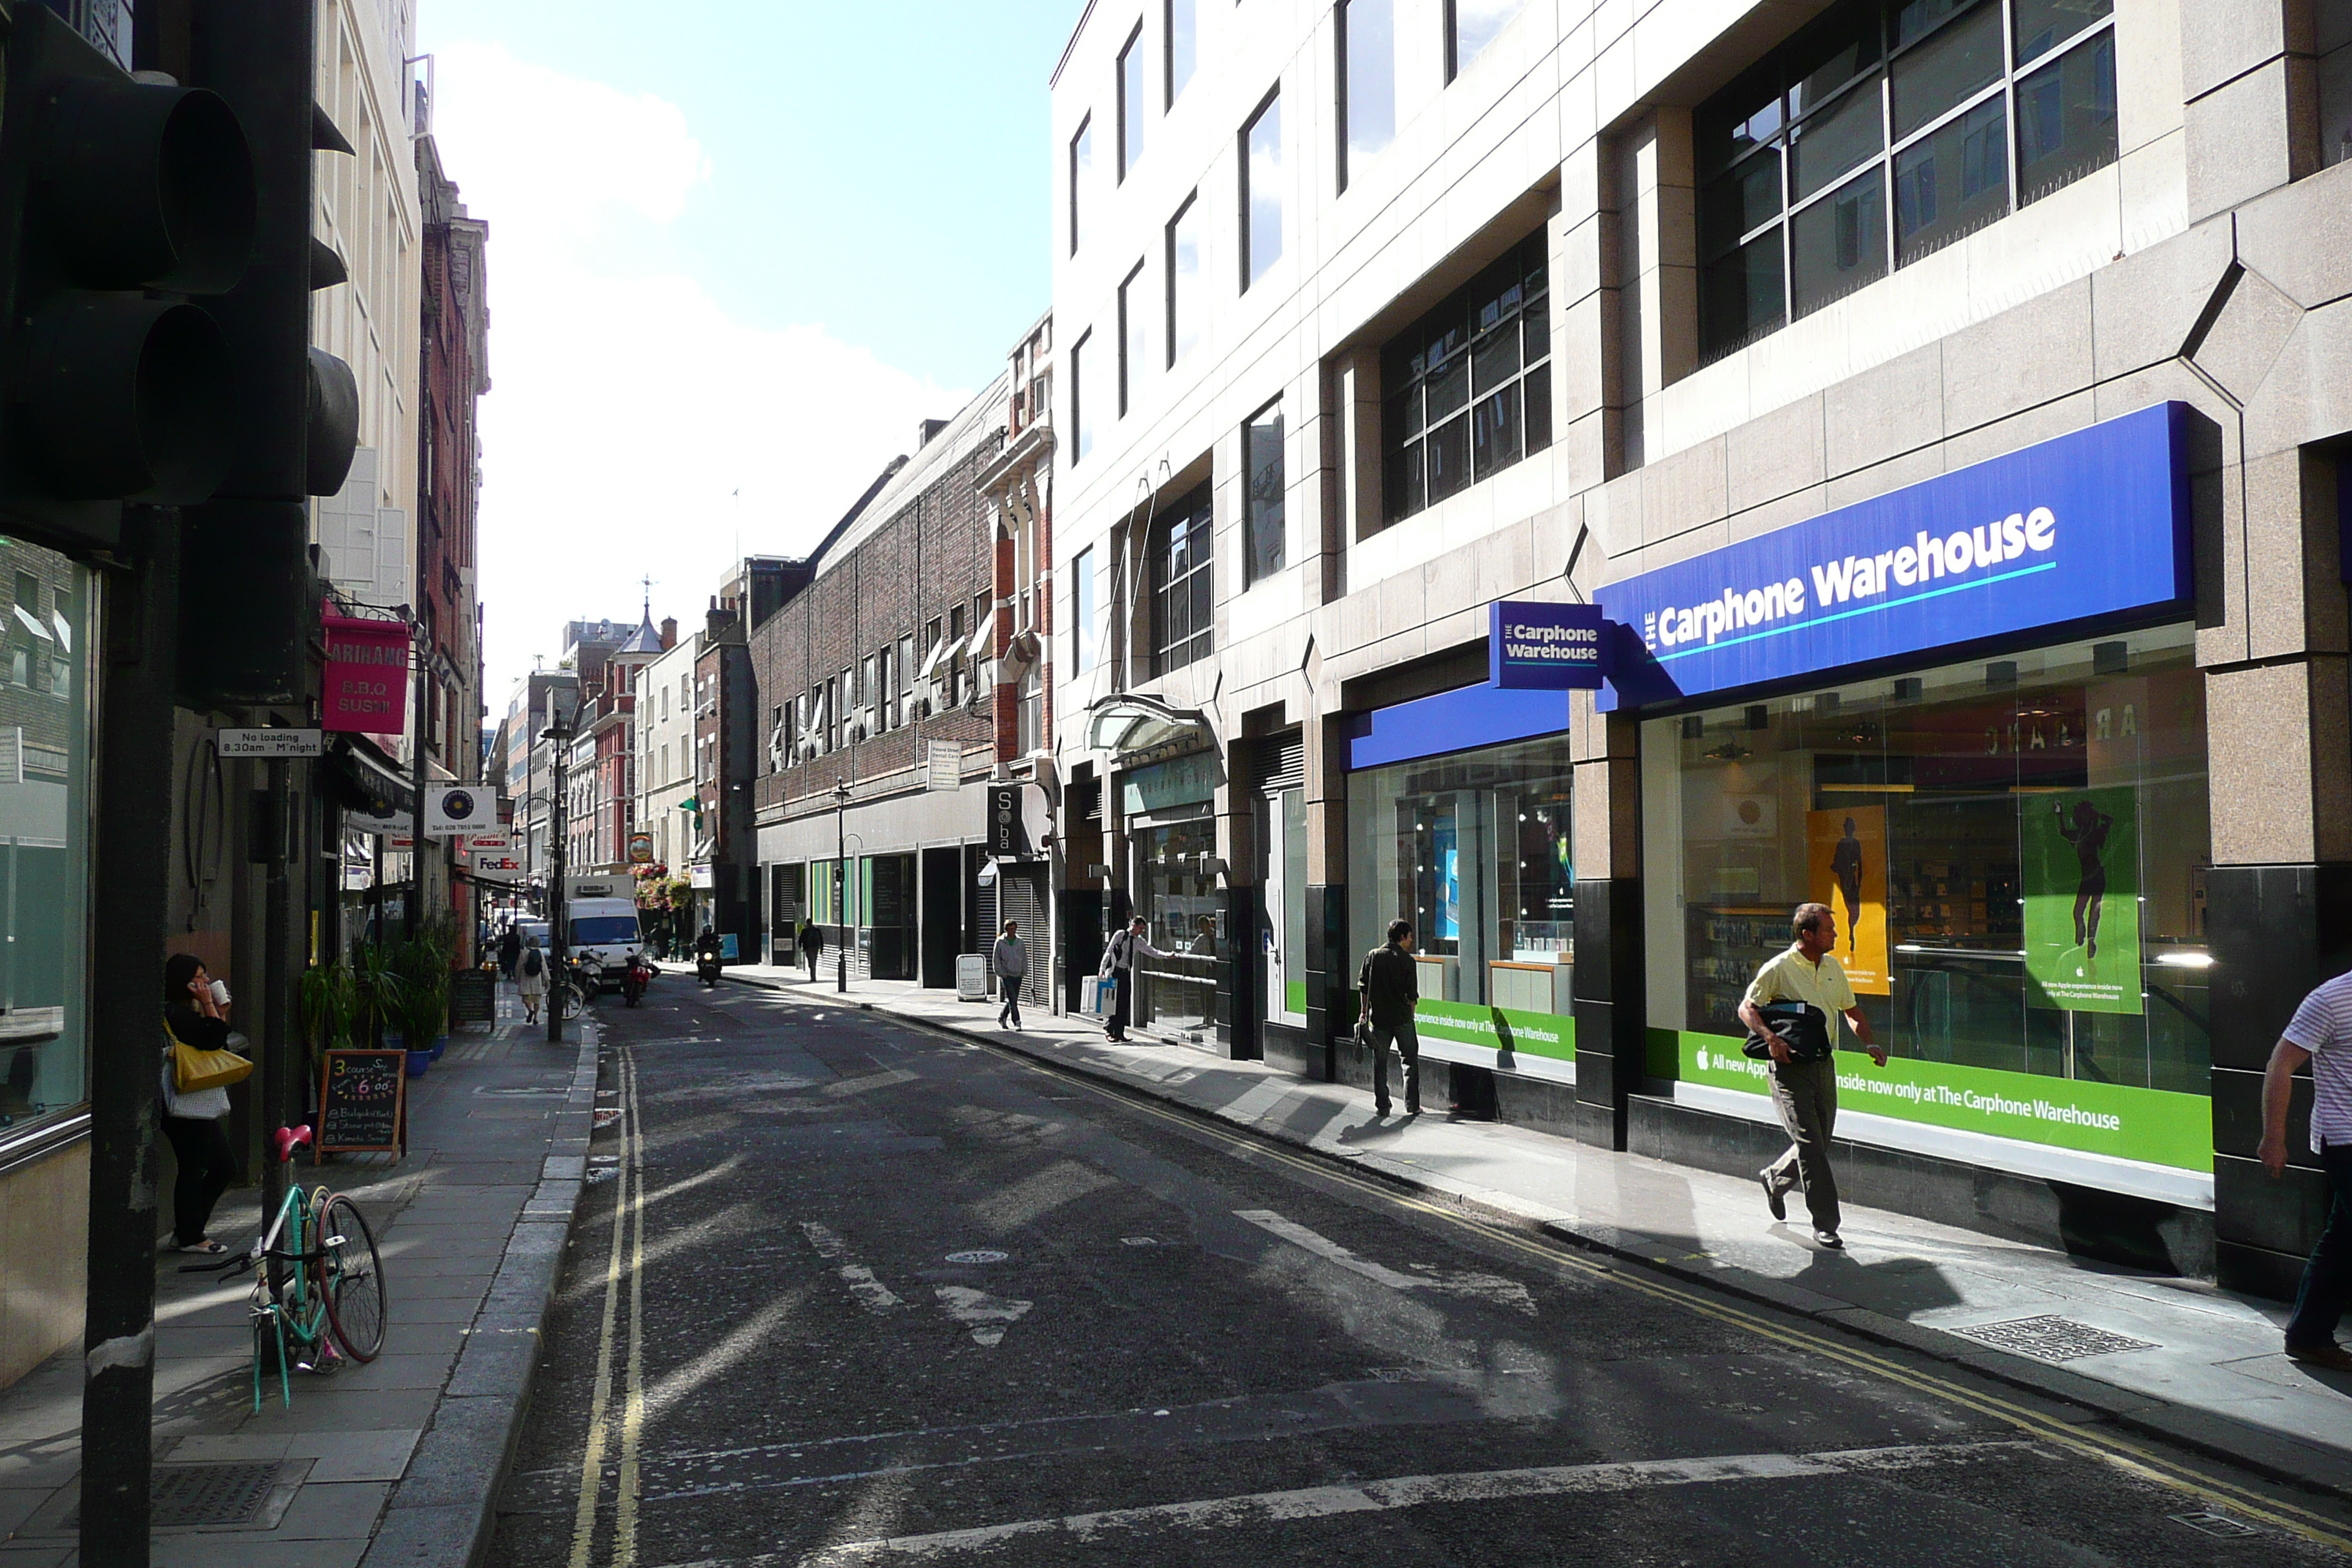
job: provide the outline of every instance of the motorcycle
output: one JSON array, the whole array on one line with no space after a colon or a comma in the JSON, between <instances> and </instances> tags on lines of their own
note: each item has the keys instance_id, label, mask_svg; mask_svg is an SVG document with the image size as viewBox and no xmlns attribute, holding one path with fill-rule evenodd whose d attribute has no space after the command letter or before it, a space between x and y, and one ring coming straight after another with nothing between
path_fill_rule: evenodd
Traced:
<instances>
[{"instance_id":1,"label":"motorcycle","mask_svg":"<svg viewBox=\"0 0 2352 1568\"><path fill-rule=\"evenodd\" d=\"M706 989L715 989L719 978L721 965L718 957L709 955L698 955L696 962L698 978Z\"/></svg>"},{"instance_id":2,"label":"motorcycle","mask_svg":"<svg viewBox=\"0 0 2352 1568\"><path fill-rule=\"evenodd\" d=\"M632 955L628 961L623 975L622 990L625 1006L634 1007L637 1005L654 972L650 963L639 955Z\"/></svg>"}]
</instances>

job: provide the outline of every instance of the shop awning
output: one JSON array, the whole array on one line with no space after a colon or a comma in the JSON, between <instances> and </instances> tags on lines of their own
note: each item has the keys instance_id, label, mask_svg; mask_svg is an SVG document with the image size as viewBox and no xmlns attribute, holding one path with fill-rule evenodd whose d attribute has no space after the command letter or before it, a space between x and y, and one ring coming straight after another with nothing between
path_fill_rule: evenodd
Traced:
<instances>
[{"instance_id":1,"label":"shop awning","mask_svg":"<svg viewBox=\"0 0 2352 1568\"><path fill-rule=\"evenodd\" d=\"M342 805L375 817L406 816L415 809L415 795L413 785L377 748L350 733L338 735L326 755L327 767L320 773L322 784Z\"/></svg>"},{"instance_id":2,"label":"shop awning","mask_svg":"<svg viewBox=\"0 0 2352 1568\"><path fill-rule=\"evenodd\" d=\"M1173 756L1186 751L1213 749L1215 736L1200 710L1181 710L1149 696L1122 693L1100 699L1088 708L1087 743L1090 748L1120 753L1161 752Z\"/></svg>"}]
</instances>

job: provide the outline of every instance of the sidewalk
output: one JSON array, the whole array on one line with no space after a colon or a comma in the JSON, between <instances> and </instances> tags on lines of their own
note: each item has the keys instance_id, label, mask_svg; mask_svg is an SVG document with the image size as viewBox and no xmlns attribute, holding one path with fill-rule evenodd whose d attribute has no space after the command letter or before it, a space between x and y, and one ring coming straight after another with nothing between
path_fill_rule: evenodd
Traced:
<instances>
[{"instance_id":1,"label":"sidewalk","mask_svg":"<svg viewBox=\"0 0 2352 1568\"><path fill-rule=\"evenodd\" d=\"M342 1156L297 1166L297 1180L352 1194L373 1226L387 1277L388 1342L376 1362L320 1377L295 1374L289 1409L269 1378L263 1409L253 1411L247 1279L178 1274L181 1255L160 1255L155 1349L156 1516L152 1561L161 1568L351 1568L359 1563L463 1568L488 1537L496 1487L519 1424L587 1152L597 1064L593 1021L571 1026L561 1048L521 1023L509 988L501 987L499 1025L454 1033L443 1059L410 1085L408 1154ZM0 1395L0 1568L41 1568L76 1563L81 1357L68 1348ZM232 1190L216 1211L214 1232L235 1246L249 1241L259 1223L258 1186ZM173 1516L209 1514L228 1523L171 1524Z\"/></svg>"},{"instance_id":2,"label":"sidewalk","mask_svg":"<svg viewBox=\"0 0 2352 1568\"><path fill-rule=\"evenodd\" d=\"M1566 1239L1961 1364L2021 1387L2091 1407L2138 1430L2352 1499L2352 1379L2306 1369L2281 1353L2284 1307L2231 1295L2203 1282L2135 1272L1846 1202L1843 1255L1814 1248L1802 1224L1773 1225L1755 1184L1498 1123L1450 1121L1443 1115L1374 1122L1369 1093L1175 1045L1108 1044L1094 1021L1032 1011L1026 1031L998 1031L995 1003L958 1003L952 992L887 982L854 983L848 998L836 997L830 974L813 986L803 970L733 964L728 977L828 1004L845 1001L1021 1050L1079 1073L1130 1087L1382 1176L1529 1221Z\"/></svg>"}]
</instances>

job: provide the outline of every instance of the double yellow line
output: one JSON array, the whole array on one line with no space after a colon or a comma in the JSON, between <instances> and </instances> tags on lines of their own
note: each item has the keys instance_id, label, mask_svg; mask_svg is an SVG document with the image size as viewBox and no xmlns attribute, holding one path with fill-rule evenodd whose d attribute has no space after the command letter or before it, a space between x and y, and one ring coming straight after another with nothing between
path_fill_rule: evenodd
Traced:
<instances>
[{"instance_id":1,"label":"double yellow line","mask_svg":"<svg viewBox=\"0 0 2352 1568\"><path fill-rule=\"evenodd\" d=\"M603 1496L603 1475L607 1449L617 1446L619 1460L612 1547L606 1561L615 1568L633 1568L636 1563L639 1448L644 1417L642 1363L642 1294L645 1217L644 1139L634 1058L624 1049L617 1054L621 1118L620 1159L614 1205L595 1377L583 1457L569 1568L590 1568L597 1538ZM628 1301L625 1342L621 1342L616 1321L625 1288ZM615 1381L621 1385L615 1422ZM616 1344L624 1347L616 1368Z\"/></svg>"},{"instance_id":2,"label":"double yellow line","mask_svg":"<svg viewBox=\"0 0 2352 1568\"><path fill-rule=\"evenodd\" d=\"M1449 1205L1403 1193L1324 1160L1301 1156L1255 1137L1229 1130L1201 1116L983 1040L986 1048L1041 1076L1078 1085L1115 1103L1221 1142L1240 1157L1276 1162L1350 1188L1399 1208L1424 1215L1558 1269L1595 1279L1921 1393L2011 1426L2039 1441L2094 1458L2158 1485L2351 1555L2352 1530L2326 1515L2178 1464L2145 1447L2109 1433L2089 1433L2008 1400L1906 1366L1824 1335L1785 1325L1687 1289L1597 1264L1507 1226L1478 1218Z\"/></svg>"}]
</instances>

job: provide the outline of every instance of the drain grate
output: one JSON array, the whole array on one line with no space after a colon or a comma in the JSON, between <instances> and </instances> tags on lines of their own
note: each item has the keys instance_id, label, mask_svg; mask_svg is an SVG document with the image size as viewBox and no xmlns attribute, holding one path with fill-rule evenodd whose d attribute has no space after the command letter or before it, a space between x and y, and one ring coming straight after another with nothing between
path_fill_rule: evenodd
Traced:
<instances>
[{"instance_id":1,"label":"drain grate","mask_svg":"<svg viewBox=\"0 0 2352 1568\"><path fill-rule=\"evenodd\" d=\"M2229 1516L2212 1510L2166 1516L2174 1521L2210 1536L2234 1539L2257 1536L2262 1533L2258 1529Z\"/></svg>"},{"instance_id":2,"label":"drain grate","mask_svg":"<svg viewBox=\"0 0 2352 1568\"><path fill-rule=\"evenodd\" d=\"M156 1464L151 1474L151 1526L157 1529L248 1525L257 1521L279 1480L281 1466L276 1462ZM79 1531L79 1507L74 1507L53 1527L57 1533L70 1534Z\"/></svg>"},{"instance_id":3,"label":"drain grate","mask_svg":"<svg viewBox=\"0 0 2352 1568\"><path fill-rule=\"evenodd\" d=\"M2093 1355L2160 1348L2157 1344L2116 1334L2053 1314L2000 1322L1957 1328L1950 1331L2002 1350L2050 1362L2062 1362Z\"/></svg>"}]
</instances>

